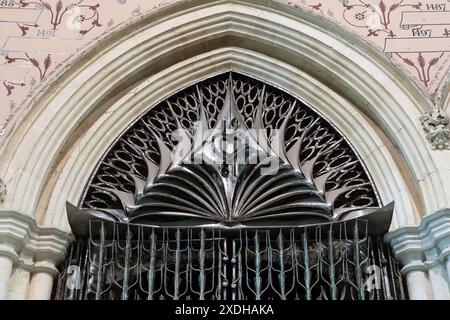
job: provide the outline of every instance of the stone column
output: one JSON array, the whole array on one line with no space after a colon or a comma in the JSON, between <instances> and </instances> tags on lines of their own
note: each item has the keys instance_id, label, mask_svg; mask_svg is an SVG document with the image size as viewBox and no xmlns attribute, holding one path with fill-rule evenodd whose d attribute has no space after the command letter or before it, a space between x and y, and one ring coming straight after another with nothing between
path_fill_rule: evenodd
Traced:
<instances>
[{"instance_id":1,"label":"stone column","mask_svg":"<svg viewBox=\"0 0 450 320\"><path fill-rule=\"evenodd\" d=\"M48 300L51 298L54 280L54 279L58 273L57 265L65 258L65 251L50 251L36 250L34 257L35 261L32 272L30 285L27 298L30 300Z\"/></svg>"},{"instance_id":2,"label":"stone column","mask_svg":"<svg viewBox=\"0 0 450 320\"><path fill-rule=\"evenodd\" d=\"M449 272L450 264L444 253L449 246L450 242L450 209L444 209L424 217L418 226L401 228L389 233L385 236L385 240L390 243L397 258L400 262L402 266L402 273L406 278L408 288L409 298L413 300L426 300L430 299L443 300L450 299L450 293Z\"/></svg>"},{"instance_id":3,"label":"stone column","mask_svg":"<svg viewBox=\"0 0 450 320\"><path fill-rule=\"evenodd\" d=\"M412 300L429 300L433 299L433 296L426 266L423 262L421 256L421 252L411 252L404 254L397 254L397 257L403 266L401 273L405 276L407 284L409 297Z\"/></svg>"},{"instance_id":4,"label":"stone column","mask_svg":"<svg viewBox=\"0 0 450 320\"><path fill-rule=\"evenodd\" d=\"M9 299L49 299L51 296L54 276L58 273L56 267L65 257L67 249L72 241L72 236L65 232L55 228L42 228L37 225L33 218L13 211L5 211L0 210L0 300Z\"/></svg>"},{"instance_id":5,"label":"stone column","mask_svg":"<svg viewBox=\"0 0 450 320\"><path fill-rule=\"evenodd\" d=\"M446 257L446 261L445 265L446 265L447 276L450 281L450 255L447 255Z\"/></svg>"},{"instance_id":6,"label":"stone column","mask_svg":"<svg viewBox=\"0 0 450 320\"><path fill-rule=\"evenodd\" d=\"M0 255L0 300L5 300L7 296L8 288L8 283L11 275L14 262L13 258L9 256L5 255Z\"/></svg>"},{"instance_id":7,"label":"stone column","mask_svg":"<svg viewBox=\"0 0 450 320\"><path fill-rule=\"evenodd\" d=\"M401 272L405 274L408 289L409 299L414 300L430 300L433 298L431 290L430 284L426 270L422 269L423 270L418 269L414 270L410 270L406 272Z\"/></svg>"},{"instance_id":8,"label":"stone column","mask_svg":"<svg viewBox=\"0 0 450 320\"><path fill-rule=\"evenodd\" d=\"M29 267L22 265L18 265L15 269L11 277L9 286L8 295L8 300L24 300L27 298L27 294L30 283L30 272Z\"/></svg>"},{"instance_id":9,"label":"stone column","mask_svg":"<svg viewBox=\"0 0 450 320\"><path fill-rule=\"evenodd\" d=\"M18 258L17 250L18 244L15 238L5 232L2 233L1 230L2 225L0 220L0 300L6 299L8 290L8 285L11 275L13 271L14 264Z\"/></svg>"},{"instance_id":10,"label":"stone column","mask_svg":"<svg viewBox=\"0 0 450 320\"><path fill-rule=\"evenodd\" d=\"M28 233L29 224L27 223L27 219L32 219L29 218L11 211L0 211L0 300L4 300L8 298L8 294L10 283L10 279L15 269L15 265L19 258L19 254L23 249L27 241L29 240Z\"/></svg>"},{"instance_id":11,"label":"stone column","mask_svg":"<svg viewBox=\"0 0 450 320\"><path fill-rule=\"evenodd\" d=\"M51 298L54 276L52 273L45 271L40 271L33 273L30 284L28 295L28 300L48 300Z\"/></svg>"},{"instance_id":12,"label":"stone column","mask_svg":"<svg viewBox=\"0 0 450 320\"><path fill-rule=\"evenodd\" d=\"M445 266L441 263L440 259L436 259L435 261L427 266L428 274L434 298L440 300L449 300L450 298L449 285L448 281L444 281L447 277L447 273L445 269Z\"/></svg>"}]
</instances>

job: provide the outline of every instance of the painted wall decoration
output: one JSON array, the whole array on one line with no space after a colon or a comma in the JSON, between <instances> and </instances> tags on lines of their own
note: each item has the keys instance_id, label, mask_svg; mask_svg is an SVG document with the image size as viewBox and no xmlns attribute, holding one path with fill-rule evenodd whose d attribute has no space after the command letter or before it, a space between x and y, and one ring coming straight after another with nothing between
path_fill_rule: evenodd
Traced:
<instances>
[{"instance_id":1,"label":"painted wall decoration","mask_svg":"<svg viewBox=\"0 0 450 320\"><path fill-rule=\"evenodd\" d=\"M25 99L31 97L34 89L67 58L83 48L89 42L112 29L117 25L177 0L0 0L0 144L4 140L14 123L18 112L23 108ZM370 42L384 52L388 58L408 72L426 94L433 97L441 82L450 69L450 0L279 0L311 11L344 27Z\"/></svg>"}]
</instances>

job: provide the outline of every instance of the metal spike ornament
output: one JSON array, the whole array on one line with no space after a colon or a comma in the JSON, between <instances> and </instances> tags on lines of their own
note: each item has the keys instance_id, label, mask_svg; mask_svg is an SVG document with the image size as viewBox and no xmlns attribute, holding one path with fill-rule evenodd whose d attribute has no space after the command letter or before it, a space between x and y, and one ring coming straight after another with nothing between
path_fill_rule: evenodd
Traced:
<instances>
[{"instance_id":1,"label":"metal spike ornament","mask_svg":"<svg viewBox=\"0 0 450 320\"><path fill-rule=\"evenodd\" d=\"M67 203L69 221L75 233L83 234L89 220L97 220L153 226L184 226L230 228L274 226L299 226L331 223L364 217L374 221L372 230L376 233L383 232L389 227L393 206L380 207L375 189L363 165L346 140L321 117L298 100L267 85L240 75L231 73L200 83L179 93L153 108L122 135L102 160L87 189L80 208Z\"/></svg>"}]
</instances>

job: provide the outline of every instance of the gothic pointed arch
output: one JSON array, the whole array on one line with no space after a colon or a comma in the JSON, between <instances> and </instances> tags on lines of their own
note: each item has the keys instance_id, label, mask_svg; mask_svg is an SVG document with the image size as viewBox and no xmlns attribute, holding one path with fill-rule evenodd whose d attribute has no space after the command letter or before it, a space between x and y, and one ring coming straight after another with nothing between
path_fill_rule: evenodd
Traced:
<instances>
[{"instance_id":1,"label":"gothic pointed arch","mask_svg":"<svg viewBox=\"0 0 450 320\"><path fill-rule=\"evenodd\" d=\"M370 46L346 32L299 9L273 1L269 6L262 6L256 1L193 1L174 4L119 29L115 34L96 44L90 52L75 58L70 70L62 69L36 99L30 102L29 110L3 147L0 171L10 190L4 202L5 207L37 217L44 224L69 228L65 219L65 199L75 203L83 191L83 187L95 164L115 137L111 131L95 137L95 129L85 133L86 128L101 128L110 114L117 126L113 132L120 132L148 106L148 99L161 99L199 79L231 69L269 80L274 85L288 89L307 100L342 130L364 160L379 190L380 197L386 203L396 200L395 227L415 222L421 212L429 212L446 205L445 190L436 164L417 123L419 116L432 105L409 80ZM165 85L161 76L169 70L178 71L178 78ZM347 122L350 118L363 128L358 132ZM91 151L80 157L81 152L91 142L97 147L88 147ZM179 71L183 65L192 68L189 73ZM223 29L222 18L226 19L228 27ZM168 25L175 26L176 32L169 31ZM142 93L147 90L152 93L143 98ZM29 200L25 203L21 200L25 193ZM204 32L200 36L197 21ZM120 104L128 104L128 108L119 108ZM150 81L158 85L152 88ZM122 92L118 97L112 93Z\"/></svg>"},{"instance_id":2,"label":"gothic pointed arch","mask_svg":"<svg viewBox=\"0 0 450 320\"><path fill-rule=\"evenodd\" d=\"M154 105L119 136L100 161L90 179L79 205L92 218L110 220L123 223L138 223L165 225L180 223L207 225L212 223L246 225L278 225L326 223L364 215L382 207L376 189L363 163L345 137L327 120L300 100L265 83L240 74L228 72L197 83ZM79 214L72 224L72 230L79 230ZM69 213L76 214L73 206L69 204Z\"/></svg>"}]
</instances>

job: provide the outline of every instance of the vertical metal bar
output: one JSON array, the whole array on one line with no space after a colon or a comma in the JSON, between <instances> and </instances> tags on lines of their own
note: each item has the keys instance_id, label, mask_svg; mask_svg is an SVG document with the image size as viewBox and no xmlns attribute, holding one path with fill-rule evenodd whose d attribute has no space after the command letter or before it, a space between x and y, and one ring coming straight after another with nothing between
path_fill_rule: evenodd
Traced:
<instances>
[{"instance_id":1,"label":"vertical metal bar","mask_svg":"<svg viewBox=\"0 0 450 320\"><path fill-rule=\"evenodd\" d=\"M376 239L377 247L377 251L379 259L380 264L381 282L383 285L384 300L389 300L393 299L391 297L389 284L386 273L385 259L384 254L381 249L380 247L380 243L379 239Z\"/></svg>"},{"instance_id":2,"label":"vertical metal bar","mask_svg":"<svg viewBox=\"0 0 450 320\"><path fill-rule=\"evenodd\" d=\"M176 235L176 244L175 259L174 280L174 294L173 299L178 301L179 297L179 285L180 269L181 253L180 255L181 245L181 237L180 230L181 229L177 228Z\"/></svg>"},{"instance_id":3,"label":"vertical metal bar","mask_svg":"<svg viewBox=\"0 0 450 320\"><path fill-rule=\"evenodd\" d=\"M307 239L307 228L305 228L303 233L302 236L303 252L304 260L304 280L306 292L306 300L312 300L311 283L311 275L310 268L309 255L309 251Z\"/></svg>"},{"instance_id":4,"label":"vertical metal bar","mask_svg":"<svg viewBox=\"0 0 450 320\"><path fill-rule=\"evenodd\" d=\"M87 295L89 291L90 287L90 281L89 281L91 265L90 256L90 248L91 242L90 237L86 242L86 249L84 269L83 272L84 272L82 288L85 288L84 294L80 294L79 300L85 300L87 299Z\"/></svg>"},{"instance_id":5,"label":"vertical metal bar","mask_svg":"<svg viewBox=\"0 0 450 320\"><path fill-rule=\"evenodd\" d=\"M232 270L232 281L231 285L232 293L232 300L237 300L237 270L236 266L237 268L236 262L237 264L236 257L237 254L236 249L236 242L233 238L232 243L232 254L231 258Z\"/></svg>"},{"instance_id":6,"label":"vertical metal bar","mask_svg":"<svg viewBox=\"0 0 450 320\"><path fill-rule=\"evenodd\" d=\"M80 291L77 293L76 298L78 300L82 300L83 296L83 292L85 289L85 279L88 263L88 242L80 239L79 241L80 243L80 264L79 262L80 270ZM83 256L84 253L84 258Z\"/></svg>"},{"instance_id":7,"label":"vertical metal bar","mask_svg":"<svg viewBox=\"0 0 450 320\"><path fill-rule=\"evenodd\" d=\"M386 245L387 249L386 248L387 254L391 262L393 273L393 281L397 281L400 297L398 297L395 294L395 298L401 300L405 300L406 296L403 284L403 279L398 267L398 263L395 259L391 249L389 245Z\"/></svg>"},{"instance_id":8,"label":"vertical metal bar","mask_svg":"<svg viewBox=\"0 0 450 320\"><path fill-rule=\"evenodd\" d=\"M329 272L330 283L331 299L333 300L337 300L337 291L335 275L334 253L333 239L333 235L332 231L333 225L330 225L330 227L328 233L328 250Z\"/></svg>"},{"instance_id":9,"label":"vertical metal bar","mask_svg":"<svg viewBox=\"0 0 450 320\"><path fill-rule=\"evenodd\" d=\"M76 285L75 287L73 283L68 289L66 284L63 291L62 289L62 291L63 299L65 295L66 297L66 290L69 289L69 291L66 300L73 300L76 293ZM74 249L76 245L72 245L70 251L69 257L68 259L68 263L65 270L66 276L70 277L72 275L67 274L67 271L69 268L72 269L72 262L74 253ZM74 270L72 270L72 272L77 272ZM75 281L77 280L76 278ZM67 285L67 280L66 283Z\"/></svg>"},{"instance_id":10,"label":"vertical metal bar","mask_svg":"<svg viewBox=\"0 0 450 320\"><path fill-rule=\"evenodd\" d=\"M187 229L187 241L186 248L181 250L181 252L184 252L185 257L187 253L187 259L184 270L180 272L180 276L184 274L185 279L184 280L185 285L184 286L184 290L179 290L181 291L179 295L180 297L185 296L186 301L187 300L191 300L191 296L189 295L190 294L186 295L188 293L190 285L192 281L193 280L189 278L190 273L192 264L192 252L191 248L192 244L192 230ZM183 283L183 279L179 282Z\"/></svg>"},{"instance_id":11,"label":"vertical metal bar","mask_svg":"<svg viewBox=\"0 0 450 320\"><path fill-rule=\"evenodd\" d=\"M224 263L223 264L223 271L222 276L223 274L224 279L222 283L222 288L223 288L222 292L222 296L224 300L227 300L227 287L228 287L227 270L228 252L227 245L227 241L225 238L223 241L224 247L223 256L222 258Z\"/></svg>"},{"instance_id":12,"label":"vertical metal bar","mask_svg":"<svg viewBox=\"0 0 450 320\"><path fill-rule=\"evenodd\" d=\"M372 260L371 265L373 265L379 267L377 261L375 254L375 249L374 240L371 240L369 243L370 247L370 251L369 251L372 258L370 259ZM378 285L375 285L375 288L372 289L374 290L376 299L374 300L380 300L383 298L380 296L380 292L382 288L379 288ZM376 284L380 283L381 286L381 278L380 280L381 275L375 269L375 280Z\"/></svg>"},{"instance_id":13,"label":"vertical metal bar","mask_svg":"<svg viewBox=\"0 0 450 320\"><path fill-rule=\"evenodd\" d=\"M403 284L403 279L400 272L399 272L397 268L399 266L396 264L397 281L398 281L400 289L400 300L406 300L406 295Z\"/></svg>"},{"instance_id":14,"label":"vertical metal bar","mask_svg":"<svg viewBox=\"0 0 450 320\"><path fill-rule=\"evenodd\" d=\"M97 275L96 293L95 297L97 301L101 299L102 288L102 284L103 278L102 279L103 271L103 263L104 255L105 235L105 231L103 222L101 222L100 233L100 242L98 266Z\"/></svg>"},{"instance_id":15,"label":"vertical metal bar","mask_svg":"<svg viewBox=\"0 0 450 320\"><path fill-rule=\"evenodd\" d=\"M238 293L239 291L238 299L244 299L242 289L242 280L243 276L242 263L242 250L243 246L242 237L242 232L241 230L239 239L240 243L240 248L238 256L238 275L239 279L238 284Z\"/></svg>"},{"instance_id":16,"label":"vertical metal bar","mask_svg":"<svg viewBox=\"0 0 450 320\"><path fill-rule=\"evenodd\" d=\"M363 283L362 274L360 266L360 253L359 238L358 221L355 222L354 231L354 236L353 238L355 246L354 250L355 270L357 289L358 287L358 296L360 300L365 300L364 288Z\"/></svg>"},{"instance_id":17,"label":"vertical metal bar","mask_svg":"<svg viewBox=\"0 0 450 320\"><path fill-rule=\"evenodd\" d=\"M402 281L401 277L402 276L398 277L397 272L397 266L394 259L393 258L389 245L385 245L381 240L379 241L382 243L383 251L386 253L387 259L389 262L389 267L391 282L392 283L393 299L396 300L401 299L402 301L404 298L404 293L402 285ZM400 298L398 296L398 292L400 289Z\"/></svg>"},{"instance_id":18,"label":"vertical metal bar","mask_svg":"<svg viewBox=\"0 0 450 320\"><path fill-rule=\"evenodd\" d=\"M167 274L168 249L169 237L167 228L164 228L162 234L162 240L161 251L162 259L160 263L160 282L161 284L159 289L161 289L158 297L155 297L155 299L163 300L166 299L166 298L164 294L170 295L167 294L167 285L168 281Z\"/></svg>"},{"instance_id":19,"label":"vertical metal bar","mask_svg":"<svg viewBox=\"0 0 450 320\"><path fill-rule=\"evenodd\" d=\"M216 295L217 300L221 300L222 296L222 252L220 243L221 239L221 232L219 229L218 236L218 241L216 242L215 240L214 246L217 242L218 261L218 262L217 273L218 271Z\"/></svg>"},{"instance_id":20,"label":"vertical metal bar","mask_svg":"<svg viewBox=\"0 0 450 320\"><path fill-rule=\"evenodd\" d=\"M155 271L156 249L156 236L154 228L152 228L152 231L150 237L150 258L148 276L148 295L147 300L152 300L154 299L155 277Z\"/></svg>"},{"instance_id":21,"label":"vertical metal bar","mask_svg":"<svg viewBox=\"0 0 450 320\"><path fill-rule=\"evenodd\" d=\"M388 267L390 275L389 274L390 282L392 285L392 291L394 296L393 297L394 300L397 300L397 291L395 278L394 273L394 269L392 263L392 259L388 251L389 250L383 250L386 252L388 263Z\"/></svg>"},{"instance_id":22,"label":"vertical metal bar","mask_svg":"<svg viewBox=\"0 0 450 320\"><path fill-rule=\"evenodd\" d=\"M261 292L262 282L260 273L261 265L260 245L259 238L258 229L257 231L256 229L254 238L255 252L255 291L256 295L255 299L257 300L261 300Z\"/></svg>"},{"instance_id":23,"label":"vertical metal bar","mask_svg":"<svg viewBox=\"0 0 450 320\"><path fill-rule=\"evenodd\" d=\"M286 300L285 279L286 276L284 266L285 268L284 259L284 246L283 241L284 241L283 237L282 230L280 229L278 237L278 242L279 256L278 254L279 260L279 265L280 269L278 277L279 277L281 300Z\"/></svg>"},{"instance_id":24,"label":"vertical metal bar","mask_svg":"<svg viewBox=\"0 0 450 320\"><path fill-rule=\"evenodd\" d=\"M128 300L128 292L129 286L128 288L129 279L130 251L131 243L131 239L132 235L128 225L127 227L126 238L124 257L124 270L123 275L122 290L122 294L121 296L122 300Z\"/></svg>"},{"instance_id":25,"label":"vertical metal bar","mask_svg":"<svg viewBox=\"0 0 450 320\"><path fill-rule=\"evenodd\" d=\"M199 265L200 269L199 282L200 291L199 298L201 300L205 300L205 285L206 281L205 274L205 232L203 228L202 228L200 232L200 249L198 254L199 256Z\"/></svg>"}]
</instances>

